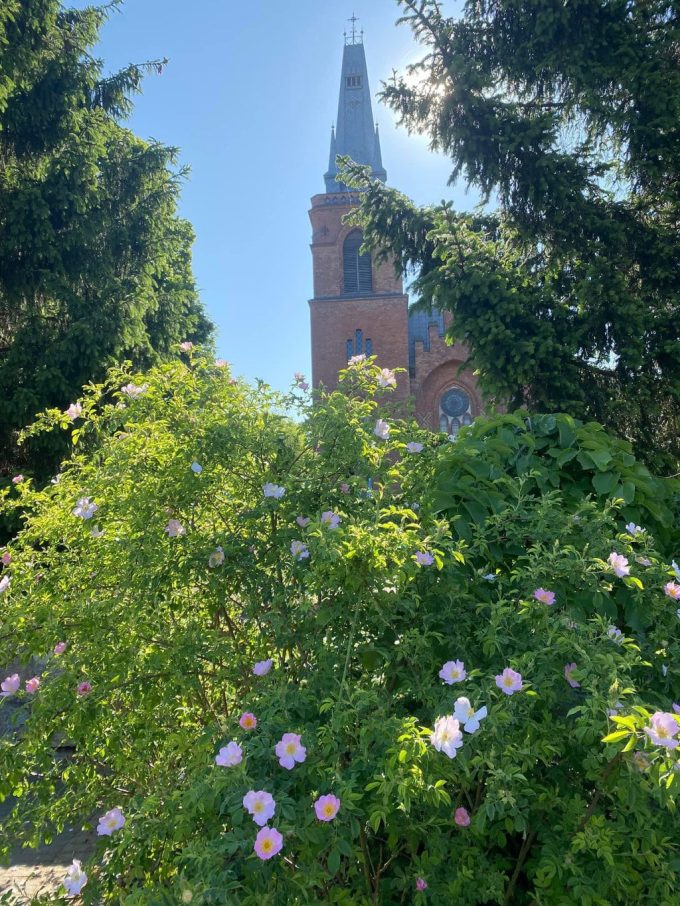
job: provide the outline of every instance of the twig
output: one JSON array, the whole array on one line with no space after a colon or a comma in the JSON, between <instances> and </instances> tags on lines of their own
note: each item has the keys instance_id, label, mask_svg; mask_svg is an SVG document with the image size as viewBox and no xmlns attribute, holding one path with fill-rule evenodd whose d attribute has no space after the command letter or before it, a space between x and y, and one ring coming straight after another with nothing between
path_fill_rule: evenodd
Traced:
<instances>
[{"instance_id":1,"label":"twig","mask_svg":"<svg viewBox=\"0 0 680 906\"><path fill-rule=\"evenodd\" d=\"M505 906L511 903L511 899L513 894L516 883L522 868L537 834L537 830L533 830L528 835L523 842L514 871L509 883L503 902Z\"/></svg>"}]
</instances>

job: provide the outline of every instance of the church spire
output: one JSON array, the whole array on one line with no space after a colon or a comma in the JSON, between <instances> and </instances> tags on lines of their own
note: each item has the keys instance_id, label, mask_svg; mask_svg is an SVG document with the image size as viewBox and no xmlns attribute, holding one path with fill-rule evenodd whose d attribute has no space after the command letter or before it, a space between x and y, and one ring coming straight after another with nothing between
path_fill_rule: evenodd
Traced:
<instances>
[{"instance_id":1,"label":"church spire","mask_svg":"<svg viewBox=\"0 0 680 906\"><path fill-rule=\"evenodd\" d=\"M384 182L387 176L382 164L379 135L373 120L372 105L362 33L356 31L356 17L352 17L352 32L345 37L337 121L336 128L332 133L329 169L325 176L327 194L348 191L344 185L336 181L338 171L335 161L336 155L347 155L360 164L371 166L373 177Z\"/></svg>"}]
</instances>

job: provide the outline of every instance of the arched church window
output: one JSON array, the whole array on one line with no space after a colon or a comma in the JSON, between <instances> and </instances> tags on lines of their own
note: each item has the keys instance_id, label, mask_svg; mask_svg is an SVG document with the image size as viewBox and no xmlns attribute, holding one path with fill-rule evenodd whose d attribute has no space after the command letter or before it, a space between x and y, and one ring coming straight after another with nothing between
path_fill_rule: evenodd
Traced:
<instances>
[{"instance_id":1,"label":"arched church window","mask_svg":"<svg viewBox=\"0 0 680 906\"><path fill-rule=\"evenodd\" d=\"M472 402L468 393L460 387L451 387L444 392L440 398L439 405L439 429L453 438L457 436L462 426L471 424L473 419L472 410Z\"/></svg>"},{"instance_id":2,"label":"arched church window","mask_svg":"<svg viewBox=\"0 0 680 906\"><path fill-rule=\"evenodd\" d=\"M346 237L343 247L343 292L347 295L360 295L372 293L372 263L370 254L360 254L360 249L363 242L363 233L359 230L354 230Z\"/></svg>"}]
</instances>

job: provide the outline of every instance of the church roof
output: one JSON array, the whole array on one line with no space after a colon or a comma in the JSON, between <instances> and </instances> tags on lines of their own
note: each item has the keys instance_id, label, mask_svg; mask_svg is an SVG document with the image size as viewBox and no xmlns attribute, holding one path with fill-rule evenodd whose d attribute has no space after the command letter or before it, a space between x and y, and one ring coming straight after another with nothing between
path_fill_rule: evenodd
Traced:
<instances>
[{"instance_id":1,"label":"church roof","mask_svg":"<svg viewBox=\"0 0 680 906\"><path fill-rule=\"evenodd\" d=\"M344 48L336 129L332 129L329 168L325 176L327 193L347 192L347 187L336 181L337 174L336 155L347 155L359 164L370 165L374 177L384 182L387 177L382 162L378 128L373 119L372 103L363 42L353 33Z\"/></svg>"}]
</instances>

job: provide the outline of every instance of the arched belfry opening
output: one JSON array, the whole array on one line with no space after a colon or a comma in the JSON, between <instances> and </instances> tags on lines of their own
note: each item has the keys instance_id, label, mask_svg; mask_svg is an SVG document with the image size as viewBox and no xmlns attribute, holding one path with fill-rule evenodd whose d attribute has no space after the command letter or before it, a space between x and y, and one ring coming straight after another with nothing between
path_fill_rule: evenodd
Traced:
<instances>
[{"instance_id":1,"label":"arched belfry opening","mask_svg":"<svg viewBox=\"0 0 680 906\"><path fill-rule=\"evenodd\" d=\"M363 241L363 233L357 229L349 233L343 244L343 295L358 295L365 296L373 293L372 261L370 253L361 253L361 248Z\"/></svg>"}]
</instances>

